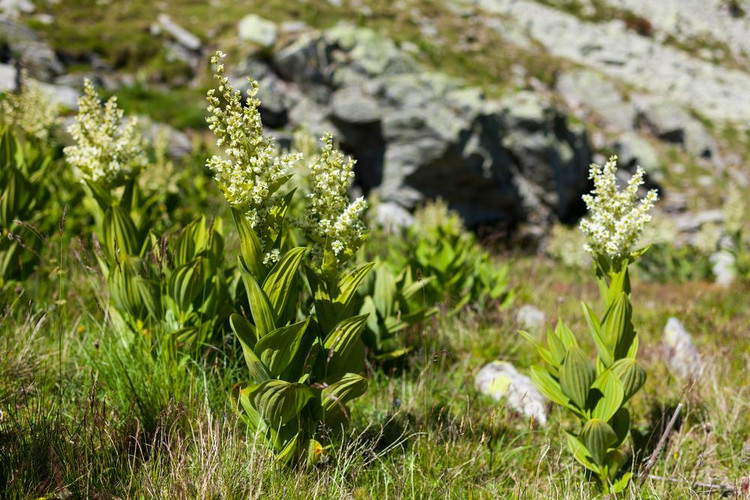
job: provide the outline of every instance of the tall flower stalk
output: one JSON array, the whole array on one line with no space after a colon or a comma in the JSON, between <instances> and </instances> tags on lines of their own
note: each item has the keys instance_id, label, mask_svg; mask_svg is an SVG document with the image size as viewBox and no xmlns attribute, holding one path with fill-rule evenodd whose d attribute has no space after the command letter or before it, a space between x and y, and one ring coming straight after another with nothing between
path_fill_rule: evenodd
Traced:
<instances>
[{"instance_id":1,"label":"tall flower stalk","mask_svg":"<svg viewBox=\"0 0 750 500\"><path fill-rule=\"evenodd\" d=\"M211 59L216 68L217 88L208 92L209 125L224 153L212 157L208 163L232 210L240 239L239 269L247 296L249 315L232 314L229 321L242 347L248 370L248 379L236 396L241 416L258 437L274 450L281 461L292 462L305 458L312 463L326 449L319 441L322 429L335 430L347 422L349 414L347 403L366 391L366 379L359 374L364 365L364 345L361 338L368 315L354 316L351 311L357 288L372 267L370 263L347 271L344 265L362 243L366 231L359 217L364 207L363 199L348 203L347 192L353 178L352 163L335 150L331 136L326 136L319 158L311 168L312 191L304 221L286 217L296 189L285 189L293 164L302 160L300 154L280 155L271 140L264 137L256 97L257 83L253 82L245 106L224 75L223 54L219 52ZM293 229L301 230L311 246L294 246Z\"/></svg>"},{"instance_id":2,"label":"tall flower stalk","mask_svg":"<svg viewBox=\"0 0 750 500\"><path fill-rule=\"evenodd\" d=\"M631 416L626 404L645 383L646 373L636 358L639 342L632 320L631 290L628 269L648 248L633 250L651 216L647 213L657 198L656 191L650 191L643 200L638 200L637 192L643 181L643 171L639 168L624 190L618 190L616 183L616 157L612 157L604 166L591 165L590 175L595 189L584 197L590 215L579 226L587 239L585 249L592 254L596 276L599 283L603 308L601 319L587 304L581 303L590 335L597 349L597 356L593 363L579 345L573 332L560 320L554 331L548 331L546 348L527 332L518 332L534 345L543 362L531 368L533 382L547 398L573 413L579 420L580 428L566 433L567 446L574 458L597 477L603 490L614 495L626 489L633 472L622 473L621 469L627 460L621 448L629 434Z\"/></svg>"}]
</instances>

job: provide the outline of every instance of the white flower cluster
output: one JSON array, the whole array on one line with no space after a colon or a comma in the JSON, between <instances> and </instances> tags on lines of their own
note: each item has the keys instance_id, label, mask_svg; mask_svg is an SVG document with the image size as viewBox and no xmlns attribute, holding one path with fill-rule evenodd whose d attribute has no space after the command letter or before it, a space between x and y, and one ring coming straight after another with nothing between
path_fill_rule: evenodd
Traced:
<instances>
[{"instance_id":1,"label":"white flower cluster","mask_svg":"<svg viewBox=\"0 0 750 500\"><path fill-rule=\"evenodd\" d=\"M580 228L588 240L584 248L595 255L604 255L614 260L628 256L631 248L638 240L645 226L652 219L648 212L658 198L655 190L649 191L645 198L639 201L637 197L638 188L643 184L644 171L639 167L624 190L618 191L616 184L617 157L613 156L603 167L592 163L590 170L590 177L594 182L594 190L589 194L583 196L589 215L580 222Z\"/></svg>"},{"instance_id":2,"label":"white flower cluster","mask_svg":"<svg viewBox=\"0 0 750 500\"><path fill-rule=\"evenodd\" d=\"M308 201L307 214L299 224L305 234L315 245L314 250L319 254L325 249L330 249L336 257L338 263L342 263L355 253L364 239L366 228L360 217L367 205L362 196L350 203L348 192L354 179L353 167L355 162L351 158L345 159L343 154L334 148L332 136L328 134L322 138L323 145L319 158L310 165L311 183L311 192L307 195Z\"/></svg>"},{"instance_id":3,"label":"white flower cluster","mask_svg":"<svg viewBox=\"0 0 750 500\"><path fill-rule=\"evenodd\" d=\"M117 107L117 99L113 95L103 106L91 82L86 78L84 95L78 99L79 111L75 121L68 129L76 143L64 149L67 161L79 170L84 180L112 185L145 167L148 161L143 145L136 118L132 117L122 125L123 111Z\"/></svg>"},{"instance_id":4,"label":"white flower cluster","mask_svg":"<svg viewBox=\"0 0 750 500\"><path fill-rule=\"evenodd\" d=\"M28 78L24 69L21 81L21 90L17 93L8 94L1 104L2 115L2 122L24 132L28 136L34 137L44 142L50 137L50 132L59 120L60 106L45 95L37 82Z\"/></svg>"},{"instance_id":5,"label":"white flower cluster","mask_svg":"<svg viewBox=\"0 0 750 500\"><path fill-rule=\"evenodd\" d=\"M209 90L207 96L209 116L207 120L210 129L217 138L217 146L223 149L223 155L214 155L207 162L207 166L214 172L215 178L230 205L243 214L258 235L265 250L269 250L272 234L277 228L273 216L274 208L280 206L283 196L278 190L288 181L291 168L301 158L298 154L279 155L272 140L264 138L259 109L260 101L255 97L258 90L257 82L250 80L251 84L245 107L242 102L240 91L233 88L224 74L223 53L218 52L210 60L216 67L215 77L219 88ZM266 254L266 262L275 262L278 258L278 252Z\"/></svg>"}]
</instances>

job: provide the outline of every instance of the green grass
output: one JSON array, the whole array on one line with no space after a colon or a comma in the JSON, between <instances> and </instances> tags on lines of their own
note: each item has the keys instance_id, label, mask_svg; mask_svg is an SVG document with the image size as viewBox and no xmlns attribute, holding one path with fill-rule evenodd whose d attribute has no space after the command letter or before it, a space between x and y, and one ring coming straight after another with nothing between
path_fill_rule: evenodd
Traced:
<instances>
[{"instance_id":1,"label":"green grass","mask_svg":"<svg viewBox=\"0 0 750 500\"><path fill-rule=\"evenodd\" d=\"M216 351L208 351L202 359L175 365L165 356L123 346L123 332L108 318L107 298L98 275L66 260L64 280L44 280L50 302L17 304L0 316L0 412L0 489L7 498L37 496L109 497L218 498L258 497L271 498L590 498L596 491L564 447L562 430L573 424L562 411L553 408L548 426L539 428L473 389L473 375L486 362L496 358L509 359L524 371L535 359L529 347L518 338L512 311L468 313L451 320L439 317L419 331L424 345L395 373L372 372L369 392L354 403L352 425L345 436L331 436L335 446L323 462L311 468L288 469L273 462L236 417L231 399L232 387L245 376L241 357L231 337ZM631 488L632 498L681 498L696 495L689 483L714 481L736 486L747 470L750 403L746 373L750 352L746 333L750 324L746 312L747 284L724 291L700 281L678 285L634 282L635 321L642 338L640 355L650 376L644 390L634 402L636 433L653 446L668 413L680 400L687 405L682 420L652 473L678 482L648 481L639 492ZM518 303L531 302L543 309L551 322L561 316L579 334L585 326L577 300L597 301L598 293L590 277L554 268L550 262L532 257L514 257L513 278L519 288ZM687 385L668 374L657 342L668 316L677 315L692 333L707 364L706 374L696 383ZM579 339L590 353L594 350L581 333Z\"/></svg>"}]
</instances>

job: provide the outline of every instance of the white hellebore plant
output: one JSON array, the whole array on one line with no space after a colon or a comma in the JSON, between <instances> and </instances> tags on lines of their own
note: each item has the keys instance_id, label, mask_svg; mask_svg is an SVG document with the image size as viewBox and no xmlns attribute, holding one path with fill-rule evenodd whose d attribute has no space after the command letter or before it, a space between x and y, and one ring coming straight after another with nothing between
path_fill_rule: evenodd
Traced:
<instances>
[{"instance_id":1,"label":"white hellebore plant","mask_svg":"<svg viewBox=\"0 0 750 500\"><path fill-rule=\"evenodd\" d=\"M576 460L597 477L604 492L614 495L626 490L633 473L621 470L627 459L621 448L629 434L631 418L626 404L646 382L646 372L636 359L639 341L632 320L631 290L628 268L646 249L632 251L650 217L648 212L657 198L656 191L650 191L643 200L638 201L637 192L643 181L643 171L639 168L624 190L618 190L616 184L616 158L612 157L604 166L592 165L590 173L595 185L592 193L584 196L590 215L580 226L587 239L585 249L592 253L604 308L600 317L586 304L582 304L589 332L598 353L594 363L581 347L572 331L560 321L554 331L547 331L547 346L543 345L527 332L520 332L536 349L543 362L531 368L531 376L538 388L547 398L568 410L578 418L580 427L565 434L567 445Z\"/></svg>"}]
</instances>

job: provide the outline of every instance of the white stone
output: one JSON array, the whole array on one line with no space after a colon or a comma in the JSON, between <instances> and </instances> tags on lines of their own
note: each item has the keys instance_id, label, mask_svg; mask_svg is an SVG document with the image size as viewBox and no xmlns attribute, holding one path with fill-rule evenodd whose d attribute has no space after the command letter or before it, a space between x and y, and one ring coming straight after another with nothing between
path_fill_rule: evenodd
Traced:
<instances>
[{"instance_id":1,"label":"white stone","mask_svg":"<svg viewBox=\"0 0 750 500\"><path fill-rule=\"evenodd\" d=\"M726 250L721 250L710 256L710 261L712 265L712 272L715 278L716 283L722 286L727 286L734 282L736 278L736 264L734 254Z\"/></svg>"},{"instance_id":2,"label":"white stone","mask_svg":"<svg viewBox=\"0 0 750 500\"><path fill-rule=\"evenodd\" d=\"M0 64L0 92L11 92L16 89L17 81L17 74L16 70L13 66L4 64Z\"/></svg>"},{"instance_id":3,"label":"white stone","mask_svg":"<svg viewBox=\"0 0 750 500\"><path fill-rule=\"evenodd\" d=\"M241 40L251 42L266 48L271 47L275 44L277 36L277 28L276 24L272 22L254 14L250 14L241 19L238 25L238 35Z\"/></svg>"},{"instance_id":4,"label":"white stone","mask_svg":"<svg viewBox=\"0 0 750 500\"><path fill-rule=\"evenodd\" d=\"M200 50L202 44L199 38L174 22L167 14L160 14L157 19L161 27L180 45L187 49L194 51Z\"/></svg>"},{"instance_id":5,"label":"white stone","mask_svg":"<svg viewBox=\"0 0 750 500\"><path fill-rule=\"evenodd\" d=\"M534 306L528 304L523 306L516 312L516 320L522 328L534 331L538 331L544 326L546 318L544 313Z\"/></svg>"},{"instance_id":6,"label":"white stone","mask_svg":"<svg viewBox=\"0 0 750 500\"><path fill-rule=\"evenodd\" d=\"M703 369L703 363L700 355L690 335L680 321L674 317L670 317L665 327L662 339L662 344L665 349L665 360L670 370L679 377L685 379L695 379L699 377Z\"/></svg>"},{"instance_id":7,"label":"white stone","mask_svg":"<svg viewBox=\"0 0 750 500\"><path fill-rule=\"evenodd\" d=\"M479 391L490 396L498 401L504 398L510 408L544 425L547 421L546 400L536 388L530 378L518 372L511 363L502 361L492 361L481 369L475 377L475 388Z\"/></svg>"}]
</instances>

